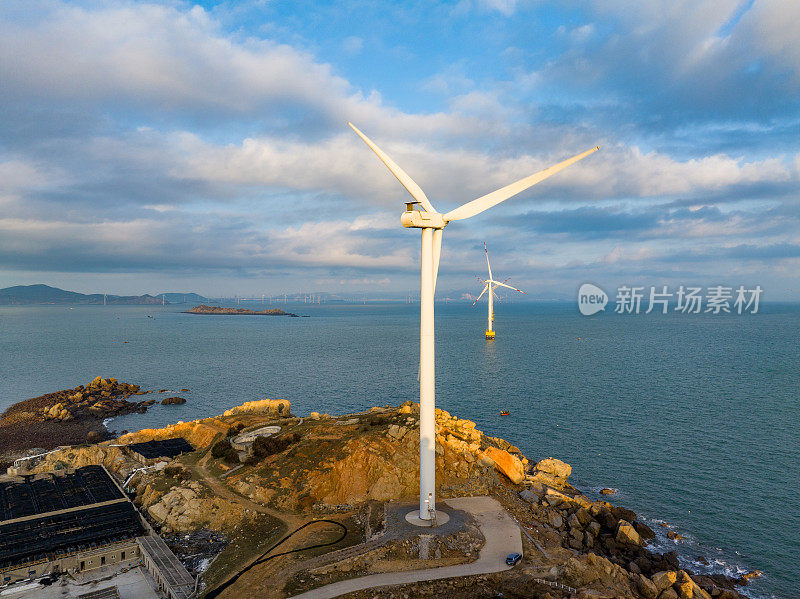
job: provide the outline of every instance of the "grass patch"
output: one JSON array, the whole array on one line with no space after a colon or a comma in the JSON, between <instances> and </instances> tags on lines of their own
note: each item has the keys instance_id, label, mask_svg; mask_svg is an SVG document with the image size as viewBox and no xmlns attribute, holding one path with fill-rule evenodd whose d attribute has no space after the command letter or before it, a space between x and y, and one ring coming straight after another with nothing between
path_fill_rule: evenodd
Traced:
<instances>
[{"instance_id":1,"label":"grass patch","mask_svg":"<svg viewBox=\"0 0 800 599\"><path fill-rule=\"evenodd\" d=\"M245 567L254 559L285 535L287 531L286 526L278 520L266 514L257 514L254 518L239 525L227 535L231 541L213 562L203 576L206 590L214 588Z\"/></svg>"}]
</instances>

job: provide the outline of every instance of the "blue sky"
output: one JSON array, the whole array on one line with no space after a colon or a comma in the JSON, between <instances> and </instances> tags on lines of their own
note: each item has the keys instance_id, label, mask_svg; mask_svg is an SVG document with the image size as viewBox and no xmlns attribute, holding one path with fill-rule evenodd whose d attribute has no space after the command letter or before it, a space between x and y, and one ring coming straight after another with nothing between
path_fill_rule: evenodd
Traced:
<instances>
[{"instance_id":1,"label":"blue sky","mask_svg":"<svg viewBox=\"0 0 800 599\"><path fill-rule=\"evenodd\" d=\"M476 218L447 227L439 289L451 298L476 291L473 274L482 274L482 243L487 241L497 271L538 298L572 297L580 283L662 285L762 285L766 299L800 299L800 4L789 0L589 1L462 0L458 2L161 2L5 0L0 13L0 286L41 281L76 290L127 293L193 290L210 295L325 291L403 296L418 287L418 235L399 226L405 191L345 125L351 119L410 173L442 212L598 144L602 150L543 184Z\"/></svg>"}]
</instances>

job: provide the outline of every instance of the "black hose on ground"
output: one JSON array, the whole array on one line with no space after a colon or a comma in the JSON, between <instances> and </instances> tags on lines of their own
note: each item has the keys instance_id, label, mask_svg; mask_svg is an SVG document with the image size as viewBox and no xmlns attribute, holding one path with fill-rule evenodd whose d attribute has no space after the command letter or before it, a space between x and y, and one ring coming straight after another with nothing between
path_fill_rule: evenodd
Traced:
<instances>
[{"instance_id":1,"label":"black hose on ground","mask_svg":"<svg viewBox=\"0 0 800 599\"><path fill-rule=\"evenodd\" d=\"M297 552L334 545L340 542L346 537L348 530L346 526L339 522L325 519L320 519L308 522L285 536L248 565L223 583L205 594L205 599L214 599L238 580L244 574L255 566L277 557ZM333 541L300 548L272 555L268 555L275 549L285 542L294 535L307 527L319 523L327 523L336 525L342 529L341 536Z\"/></svg>"}]
</instances>

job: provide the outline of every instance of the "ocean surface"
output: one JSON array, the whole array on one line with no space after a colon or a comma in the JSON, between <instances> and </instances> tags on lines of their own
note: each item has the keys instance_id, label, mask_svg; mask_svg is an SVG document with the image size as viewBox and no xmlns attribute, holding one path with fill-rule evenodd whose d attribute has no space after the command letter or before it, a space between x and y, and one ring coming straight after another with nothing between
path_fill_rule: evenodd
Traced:
<instances>
[{"instance_id":1,"label":"ocean surface","mask_svg":"<svg viewBox=\"0 0 800 599\"><path fill-rule=\"evenodd\" d=\"M437 303L437 406L476 422L482 431L517 444L530 459L557 456L574 466L571 482L593 497L604 486L619 490L612 502L631 508L651 522L662 550L677 548L686 566L698 572L764 571L764 577L745 587L751 597L800 598L800 305L763 305L757 315L580 315L573 304L502 303L497 308L495 341L484 341L485 306ZM310 318L193 315L180 313L188 306L48 306L0 308L0 410L23 399L85 383L99 375L158 389L190 388L183 406L155 406L146 414L114 419L109 428L133 430L214 415L232 406L264 397L290 399L294 414L313 412L344 413L417 399L418 304L317 305L289 304L285 308ZM687 539L676 545L657 522L666 522ZM711 565L696 562L702 555Z\"/></svg>"}]
</instances>

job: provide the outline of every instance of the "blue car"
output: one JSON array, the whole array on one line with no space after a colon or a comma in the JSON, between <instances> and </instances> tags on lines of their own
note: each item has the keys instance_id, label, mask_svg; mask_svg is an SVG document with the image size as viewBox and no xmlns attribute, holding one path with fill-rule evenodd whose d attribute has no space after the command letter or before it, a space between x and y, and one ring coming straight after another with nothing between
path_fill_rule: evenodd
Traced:
<instances>
[{"instance_id":1,"label":"blue car","mask_svg":"<svg viewBox=\"0 0 800 599\"><path fill-rule=\"evenodd\" d=\"M505 560L507 565L512 566L516 565L522 558L522 554L518 553L512 553L507 556L506 560Z\"/></svg>"}]
</instances>

